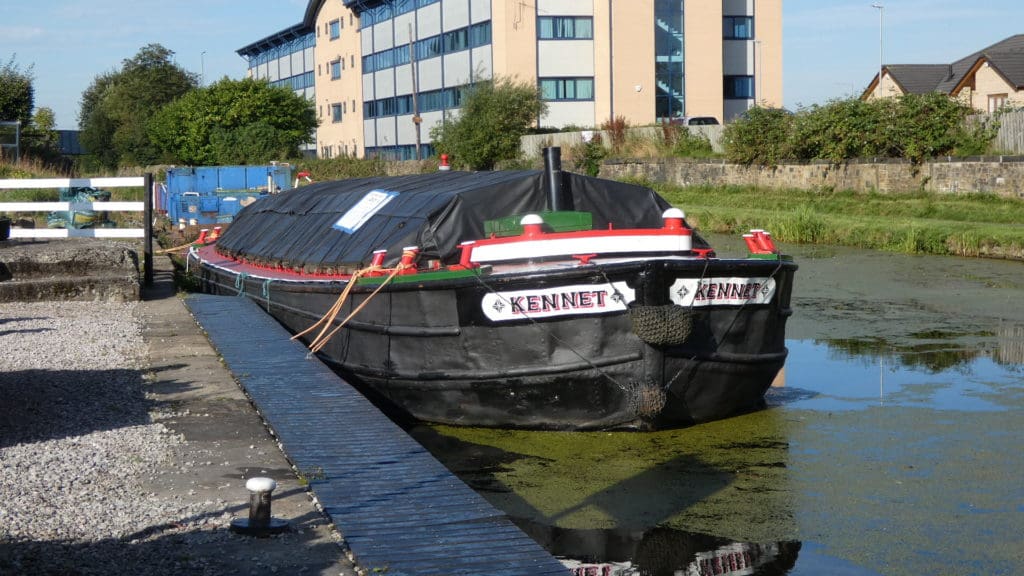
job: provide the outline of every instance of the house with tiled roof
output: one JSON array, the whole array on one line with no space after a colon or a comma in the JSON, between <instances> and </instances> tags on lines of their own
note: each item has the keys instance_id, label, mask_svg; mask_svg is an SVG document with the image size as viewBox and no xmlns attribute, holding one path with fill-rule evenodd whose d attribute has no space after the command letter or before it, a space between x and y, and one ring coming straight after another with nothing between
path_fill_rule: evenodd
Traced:
<instances>
[{"instance_id":1,"label":"house with tiled roof","mask_svg":"<svg viewBox=\"0 0 1024 576\"><path fill-rule=\"evenodd\" d=\"M1024 106L1024 33L1008 38L949 64L898 64L882 66L880 83L877 73L860 98L865 100L882 97L939 92L958 99L980 111L991 113L1005 106Z\"/></svg>"}]
</instances>

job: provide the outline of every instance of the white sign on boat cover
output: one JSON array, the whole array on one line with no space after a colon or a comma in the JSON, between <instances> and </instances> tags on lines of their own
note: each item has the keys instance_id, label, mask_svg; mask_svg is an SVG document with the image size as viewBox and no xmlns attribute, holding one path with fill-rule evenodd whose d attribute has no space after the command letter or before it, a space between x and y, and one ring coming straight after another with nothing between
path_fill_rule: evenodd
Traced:
<instances>
[{"instance_id":1,"label":"white sign on boat cover","mask_svg":"<svg viewBox=\"0 0 1024 576\"><path fill-rule=\"evenodd\" d=\"M361 200L336 221L333 227L350 234L355 232L397 195L398 192L379 190L372 190L365 194Z\"/></svg>"},{"instance_id":2,"label":"white sign on boat cover","mask_svg":"<svg viewBox=\"0 0 1024 576\"><path fill-rule=\"evenodd\" d=\"M565 286L550 288L487 293L482 300L482 310L489 319L496 322L572 315L599 314L627 310L627 304L635 299L635 292L623 282L615 282L610 284L595 284Z\"/></svg>"},{"instance_id":3,"label":"white sign on boat cover","mask_svg":"<svg viewBox=\"0 0 1024 576\"><path fill-rule=\"evenodd\" d=\"M711 278L699 279L693 278L677 279L670 289L670 297L673 303L687 307L696 307L718 305L750 305L765 304L771 301L775 293L776 285L774 278Z\"/></svg>"}]
</instances>

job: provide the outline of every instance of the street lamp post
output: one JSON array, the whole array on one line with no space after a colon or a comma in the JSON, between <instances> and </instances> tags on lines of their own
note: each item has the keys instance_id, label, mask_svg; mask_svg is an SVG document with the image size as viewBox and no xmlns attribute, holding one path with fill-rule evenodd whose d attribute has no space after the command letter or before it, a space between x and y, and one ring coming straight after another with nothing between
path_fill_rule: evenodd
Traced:
<instances>
[{"instance_id":1,"label":"street lamp post","mask_svg":"<svg viewBox=\"0 0 1024 576\"><path fill-rule=\"evenodd\" d=\"M205 50L201 52L201 71L200 86L203 87L205 83L205 56L206 52Z\"/></svg>"},{"instance_id":2,"label":"street lamp post","mask_svg":"<svg viewBox=\"0 0 1024 576\"><path fill-rule=\"evenodd\" d=\"M878 79L878 87L879 97L883 97L882 86L883 62L883 40L884 36L883 32L884 28L884 5L878 3L874 3L870 5L879 11L879 56Z\"/></svg>"}]
</instances>

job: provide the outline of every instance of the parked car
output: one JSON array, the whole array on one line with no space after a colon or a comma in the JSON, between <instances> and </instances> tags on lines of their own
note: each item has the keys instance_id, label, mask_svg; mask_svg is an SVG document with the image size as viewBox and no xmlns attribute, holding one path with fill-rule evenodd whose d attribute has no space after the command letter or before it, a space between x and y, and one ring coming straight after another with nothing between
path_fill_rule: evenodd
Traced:
<instances>
[{"instance_id":1,"label":"parked car","mask_svg":"<svg viewBox=\"0 0 1024 576\"><path fill-rule=\"evenodd\" d=\"M710 116L694 116L692 117L683 117L672 119L673 124L688 126L709 125L718 125L719 123L717 118Z\"/></svg>"}]
</instances>

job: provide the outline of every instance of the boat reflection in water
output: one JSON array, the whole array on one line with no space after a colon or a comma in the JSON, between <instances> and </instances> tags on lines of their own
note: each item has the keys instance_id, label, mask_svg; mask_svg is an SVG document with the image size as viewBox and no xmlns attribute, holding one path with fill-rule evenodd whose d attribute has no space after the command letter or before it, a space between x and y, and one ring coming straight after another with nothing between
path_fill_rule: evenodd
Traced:
<instances>
[{"instance_id":1,"label":"boat reflection in water","mask_svg":"<svg viewBox=\"0 0 1024 576\"><path fill-rule=\"evenodd\" d=\"M689 428L641 434L622 432L548 432L431 426L416 426L409 432L449 468L578 575L637 575L786 574L795 564L801 548L795 523L789 474L789 427L799 425L771 409Z\"/></svg>"},{"instance_id":2,"label":"boat reflection in water","mask_svg":"<svg viewBox=\"0 0 1024 576\"><path fill-rule=\"evenodd\" d=\"M794 567L801 544L793 541L762 544L733 542L726 539L665 528L654 528L644 531L618 530L576 530L553 527L534 522L518 521L517 526L561 560L570 570L571 576L638 576L785 575Z\"/></svg>"}]
</instances>

